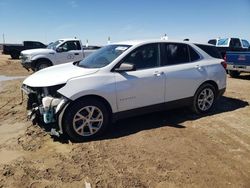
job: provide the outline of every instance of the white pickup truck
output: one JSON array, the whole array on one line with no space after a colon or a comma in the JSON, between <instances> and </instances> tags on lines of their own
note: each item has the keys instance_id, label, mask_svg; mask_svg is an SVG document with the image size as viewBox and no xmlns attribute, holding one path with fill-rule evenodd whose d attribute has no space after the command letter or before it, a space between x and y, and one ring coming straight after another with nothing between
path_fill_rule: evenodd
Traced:
<instances>
[{"instance_id":1,"label":"white pickup truck","mask_svg":"<svg viewBox=\"0 0 250 188\"><path fill-rule=\"evenodd\" d=\"M68 38L70 39L60 39L48 45L49 46L45 49L38 49L26 50L22 51L20 55L21 63L26 70L32 69L33 71L37 71L44 68L54 65L56 65L64 63L80 61L84 58L84 53L81 41L78 39L72 38Z\"/></svg>"}]
</instances>

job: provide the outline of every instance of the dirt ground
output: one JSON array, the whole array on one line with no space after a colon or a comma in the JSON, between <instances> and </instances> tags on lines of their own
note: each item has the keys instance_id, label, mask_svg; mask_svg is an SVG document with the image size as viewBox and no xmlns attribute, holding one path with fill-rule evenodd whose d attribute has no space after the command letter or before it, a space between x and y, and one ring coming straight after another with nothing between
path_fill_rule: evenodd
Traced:
<instances>
[{"instance_id":1,"label":"dirt ground","mask_svg":"<svg viewBox=\"0 0 250 188\"><path fill-rule=\"evenodd\" d=\"M165 111L137 117L120 121L110 126L107 134L98 140L84 143L71 143L66 140L53 138L39 127L33 125L26 119L25 100L22 104L20 88L23 79L0 82L0 187L124 187L153 187L157 188L174 187L250 187L250 92L250 75L244 75L239 79L228 78L227 92L219 101L214 111L206 116L197 116L187 109ZM0 75L11 76L25 76L31 73L22 68L18 60L10 60L8 56L0 55Z\"/></svg>"}]
</instances>

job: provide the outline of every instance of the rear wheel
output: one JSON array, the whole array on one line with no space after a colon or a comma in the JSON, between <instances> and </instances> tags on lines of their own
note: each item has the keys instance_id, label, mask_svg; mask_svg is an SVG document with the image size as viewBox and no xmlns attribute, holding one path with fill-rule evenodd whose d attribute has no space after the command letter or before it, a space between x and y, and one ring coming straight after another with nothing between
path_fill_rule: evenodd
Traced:
<instances>
[{"instance_id":1,"label":"rear wheel","mask_svg":"<svg viewBox=\"0 0 250 188\"><path fill-rule=\"evenodd\" d=\"M229 75L233 78L235 78L239 77L240 73L239 71L235 71L229 70Z\"/></svg>"},{"instance_id":2,"label":"rear wheel","mask_svg":"<svg viewBox=\"0 0 250 188\"><path fill-rule=\"evenodd\" d=\"M102 134L106 128L109 122L109 113L105 105L101 101L94 99L90 98L86 98L86 99L75 102L72 106L70 106L68 110L65 112L63 125L65 133L66 132L67 133L71 140L79 142L96 138Z\"/></svg>"},{"instance_id":3,"label":"rear wheel","mask_svg":"<svg viewBox=\"0 0 250 188\"><path fill-rule=\"evenodd\" d=\"M193 111L198 114L205 113L211 110L214 105L216 98L216 91L214 86L210 84L206 83L204 84L198 88L194 97L193 106Z\"/></svg>"}]
</instances>

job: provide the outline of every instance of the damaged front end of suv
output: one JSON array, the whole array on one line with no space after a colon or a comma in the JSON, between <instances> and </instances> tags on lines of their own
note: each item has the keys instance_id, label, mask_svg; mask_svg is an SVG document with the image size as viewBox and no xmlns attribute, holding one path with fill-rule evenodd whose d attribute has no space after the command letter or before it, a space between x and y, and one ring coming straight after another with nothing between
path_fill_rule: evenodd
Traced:
<instances>
[{"instance_id":1,"label":"damaged front end of suv","mask_svg":"<svg viewBox=\"0 0 250 188\"><path fill-rule=\"evenodd\" d=\"M68 99L59 93L57 91L65 85L66 84L61 84L53 86L45 87L33 87L23 84L21 88L22 91L28 96L27 105L27 112L28 110L27 117L28 119L32 120L33 124L37 124L41 125L42 124L44 128L48 131L53 135L60 136L58 135L63 134L62 125L62 116L63 112L66 108L69 102L69 99Z\"/></svg>"},{"instance_id":2,"label":"damaged front end of suv","mask_svg":"<svg viewBox=\"0 0 250 188\"><path fill-rule=\"evenodd\" d=\"M28 97L27 104L28 115L28 119L32 120L33 124L37 124L53 135L60 136L67 132L64 127L71 128L74 122L66 121L65 118L71 115L69 107L73 104L76 99L72 95L79 91L77 89L79 84L84 82L80 82L74 86L70 85L74 79L81 80L82 77L93 74L99 70L97 69L85 69L75 65L73 62L49 67L36 72L26 78L23 82L21 89Z\"/></svg>"}]
</instances>

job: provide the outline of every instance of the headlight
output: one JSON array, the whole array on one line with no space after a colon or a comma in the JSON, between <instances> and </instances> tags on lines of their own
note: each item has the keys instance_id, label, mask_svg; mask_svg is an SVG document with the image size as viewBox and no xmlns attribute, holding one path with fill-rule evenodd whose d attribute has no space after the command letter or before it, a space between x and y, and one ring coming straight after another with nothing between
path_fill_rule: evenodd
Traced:
<instances>
[{"instance_id":1,"label":"headlight","mask_svg":"<svg viewBox=\"0 0 250 188\"><path fill-rule=\"evenodd\" d=\"M31 61L32 56L31 55L27 55L26 57L26 61Z\"/></svg>"},{"instance_id":2,"label":"headlight","mask_svg":"<svg viewBox=\"0 0 250 188\"><path fill-rule=\"evenodd\" d=\"M31 61L32 56L30 55L21 54L20 57L23 62L27 61L25 62L30 61Z\"/></svg>"},{"instance_id":3,"label":"headlight","mask_svg":"<svg viewBox=\"0 0 250 188\"><path fill-rule=\"evenodd\" d=\"M28 85L23 84L21 87L21 91L22 90L28 95L31 93L36 93L32 88L27 86Z\"/></svg>"},{"instance_id":4,"label":"headlight","mask_svg":"<svg viewBox=\"0 0 250 188\"><path fill-rule=\"evenodd\" d=\"M61 93L60 95L57 91L66 85L67 84L60 84L58 85L47 87L49 95L53 96L54 97L58 97L58 94L60 97Z\"/></svg>"}]
</instances>

